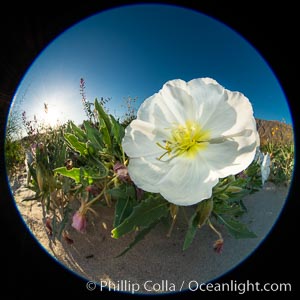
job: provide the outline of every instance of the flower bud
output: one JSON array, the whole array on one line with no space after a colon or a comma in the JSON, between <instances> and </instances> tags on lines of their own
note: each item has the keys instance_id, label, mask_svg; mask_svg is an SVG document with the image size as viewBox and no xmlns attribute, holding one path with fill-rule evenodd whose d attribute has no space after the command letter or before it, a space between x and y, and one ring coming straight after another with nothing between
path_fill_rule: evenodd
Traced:
<instances>
[{"instance_id":1,"label":"flower bud","mask_svg":"<svg viewBox=\"0 0 300 300\"><path fill-rule=\"evenodd\" d=\"M219 239L214 243L213 247L215 251L219 254L222 253L223 248L224 244L224 240L223 239Z\"/></svg>"},{"instance_id":2,"label":"flower bud","mask_svg":"<svg viewBox=\"0 0 300 300\"><path fill-rule=\"evenodd\" d=\"M67 159L64 164L67 170L71 170L73 167L73 161L71 159Z\"/></svg>"},{"instance_id":3,"label":"flower bud","mask_svg":"<svg viewBox=\"0 0 300 300\"><path fill-rule=\"evenodd\" d=\"M94 196L96 196L101 192L100 188L95 185L90 185L86 187L85 190L90 193Z\"/></svg>"},{"instance_id":4,"label":"flower bud","mask_svg":"<svg viewBox=\"0 0 300 300\"><path fill-rule=\"evenodd\" d=\"M39 144L38 142L37 148L42 151L44 150L44 145L41 141Z\"/></svg>"},{"instance_id":5,"label":"flower bud","mask_svg":"<svg viewBox=\"0 0 300 300\"><path fill-rule=\"evenodd\" d=\"M136 193L136 197L138 201L141 201L144 194L144 191L141 189L135 186Z\"/></svg>"},{"instance_id":6,"label":"flower bud","mask_svg":"<svg viewBox=\"0 0 300 300\"><path fill-rule=\"evenodd\" d=\"M234 193L238 193L244 190L242 189L244 188L242 188L238 186L232 186L234 185L230 186L229 186L227 190L229 192Z\"/></svg>"},{"instance_id":7,"label":"flower bud","mask_svg":"<svg viewBox=\"0 0 300 300\"><path fill-rule=\"evenodd\" d=\"M118 178L122 181L125 182L129 182L130 180L129 173L128 175L128 170L126 166L119 162L116 162L116 163L113 168L114 172L116 173Z\"/></svg>"},{"instance_id":8,"label":"flower bud","mask_svg":"<svg viewBox=\"0 0 300 300\"><path fill-rule=\"evenodd\" d=\"M84 233L86 229L87 223L85 215L84 215L78 211L73 215L72 222L72 227L76 229L78 231L82 233Z\"/></svg>"},{"instance_id":9,"label":"flower bud","mask_svg":"<svg viewBox=\"0 0 300 300\"><path fill-rule=\"evenodd\" d=\"M206 223L210 216L212 212L213 208L213 202L212 198L210 198L208 199L203 201L198 204L197 209L197 218L198 228L200 228Z\"/></svg>"}]
</instances>

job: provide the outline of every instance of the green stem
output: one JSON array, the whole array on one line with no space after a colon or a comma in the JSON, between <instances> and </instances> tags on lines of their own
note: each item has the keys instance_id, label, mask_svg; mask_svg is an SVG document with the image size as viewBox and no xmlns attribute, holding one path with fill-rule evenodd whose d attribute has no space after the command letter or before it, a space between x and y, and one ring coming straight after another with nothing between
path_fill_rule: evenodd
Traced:
<instances>
[{"instance_id":1,"label":"green stem","mask_svg":"<svg viewBox=\"0 0 300 300\"><path fill-rule=\"evenodd\" d=\"M86 202L85 208L87 208L97 201L100 197L101 198L106 191L106 190L109 186L110 184L114 182L115 177L113 177L106 185L105 183L105 187L102 190L97 196L87 203Z\"/></svg>"},{"instance_id":2,"label":"green stem","mask_svg":"<svg viewBox=\"0 0 300 300\"><path fill-rule=\"evenodd\" d=\"M213 225L210 220L209 218L207 221L207 222L210 228L218 235L219 239L223 239L221 234Z\"/></svg>"},{"instance_id":3,"label":"green stem","mask_svg":"<svg viewBox=\"0 0 300 300\"><path fill-rule=\"evenodd\" d=\"M123 163L126 167L126 163L125 165L126 161L125 152L124 151L122 147L121 146L122 155Z\"/></svg>"},{"instance_id":4,"label":"green stem","mask_svg":"<svg viewBox=\"0 0 300 300\"><path fill-rule=\"evenodd\" d=\"M183 212L185 220L186 220L187 224L189 224L189 220L186 212L185 207L182 207Z\"/></svg>"},{"instance_id":5,"label":"green stem","mask_svg":"<svg viewBox=\"0 0 300 300\"><path fill-rule=\"evenodd\" d=\"M86 203L85 207L88 208L90 206L100 198L104 193L106 189L104 188L99 194L90 201L87 203Z\"/></svg>"},{"instance_id":6,"label":"green stem","mask_svg":"<svg viewBox=\"0 0 300 300\"><path fill-rule=\"evenodd\" d=\"M177 218L177 214L175 215L174 215L170 228L167 234L167 237L170 237L172 232Z\"/></svg>"}]
</instances>

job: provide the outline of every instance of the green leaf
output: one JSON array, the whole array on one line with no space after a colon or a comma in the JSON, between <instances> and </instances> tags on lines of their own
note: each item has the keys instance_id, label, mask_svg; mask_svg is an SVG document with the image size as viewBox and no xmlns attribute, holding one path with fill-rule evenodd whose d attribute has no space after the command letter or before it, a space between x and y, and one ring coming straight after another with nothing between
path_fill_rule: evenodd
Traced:
<instances>
[{"instance_id":1,"label":"green leaf","mask_svg":"<svg viewBox=\"0 0 300 300\"><path fill-rule=\"evenodd\" d=\"M66 207L63 208L63 218L59 225L59 227L57 231L57 236L58 240L61 240L62 233L69 219L69 216L72 210L69 206L70 206L70 202L69 202Z\"/></svg>"},{"instance_id":2,"label":"green leaf","mask_svg":"<svg viewBox=\"0 0 300 300\"><path fill-rule=\"evenodd\" d=\"M53 161L53 165L52 163L53 168L55 168L63 164L65 161L67 155L66 154L66 145L64 144L54 149L56 150L53 156L55 159Z\"/></svg>"},{"instance_id":3,"label":"green leaf","mask_svg":"<svg viewBox=\"0 0 300 300\"><path fill-rule=\"evenodd\" d=\"M37 182L37 178L36 171L32 165L28 164L29 171L31 175L35 182Z\"/></svg>"},{"instance_id":4,"label":"green leaf","mask_svg":"<svg viewBox=\"0 0 300 300\"><path fill-rule=\"evenodd\" d=\"M238 202L237 201L241 200L251 192L249 189L243 189L241 192L237 193L230 193L228 201L228 203Z\"/></svg>"},{"instance_id":5,"label":"green leaf","mask_svg":"<svg viewBox=\"0 0 300 300\"><path fill-rule=\"evenodd\" d=\"M102 179L107 176L108 172L108 171L104 165L99 161L98 160L97 165L96 165L92 167L91 166L81 167L82 170L83 168L83 173L85 177L89 177L94 180L97 180Z\"/></svg>"},{"instance_id":6,"label":"green leaf","mask_svg":"<svg viewBox=\"0 0 300 300\"><path fill-rule=\"evenodd\" d=\"M126 198L128 199L123 198L119 198L117 201L115 208L115 213L113 226L114 228L120 225L124 219L126 219L132 212L134 206L133 203L132 199L129 197Z\"/></svg>"},{"instance_id":7,"label":"green leaf","mask_svg":"<svg viewBox=\"0 0 300 300\"><path fill-rule=\"evenodd\" d=\"M245 210L243 206L242 208L241 202L236 203L227 201L223 201L219 202L220 201L215 201L214 204L213 212L217 214L221 214L232 215L237 216L235 215L240 215L245 212Z\"/></svg>"},{"instance_id":8,"label":"green leaf","mask_svg":"<svg viewBox=\"0 0 300 300\"><path fill-rule=\"evenodd\" d=\"M86 142L87 141L87 137L85 132L80 128L77 126L71 121L70 122L70 127L73 132L78 139L78 140L82 142Z\"/></svg>"},{"instance_id":9,"label":"green leaf","mask_svg":"<svg viewBox=\"0 0 300 300\"><path fill-rule=\"evenodd\" d=\"M123 126L118 122L115 119L111 114L110 117L110 118L112 126L112 130L111 134L119 146L121 143L125 133L125 130Z\"/></svg>"},{"instance_id":10,"label":"green leaf","mask_svg":"<svg viewBox=\"0 0 300 300\"><path fill-rule=\"evenodd\" d=\"M111 129L111 122L109 117L102 107L99 103L97 99L95 99L95 107L98 113L98 117L100 126L100 131L102 134L104 143L105 143L108 148L111 148L111 144L112 144L110 135Z\"/></svg>"},{"instance_id":11,"label":"green leaf","mask_svg":"<svg viewBox=\"0 0 300 300\"><path fill-rule=\"evenodd\" d=\"M221 200L228 200L229 198L229 197L226 193L222 193L220 194L219 194L216 196L215 197Z\"/></svg>"},{"instance_id":12,"label":"green leaf","mask_svg":"<svg viewBox=\"0 0 300 300\"><path fill-rule=\"evenodd\" d=\"M116 258L123 256L126 253L131 249L147 235L157 224L159 222L155 222L150 225L150 226L145 228L140 231L139 232L136 236L133 242L129 244L129 246L124 249L120 254L115 257Z\"/></svg>"},{"instance_id":13,"label":"green leaf","mask_svg":"<svg viewBox=\"0 0 300 300\"><path fill-rule=\"evenodd\" d=\"M243 178L238 178L231 184L234 186L240 187L243 188L246 186L247 182L247 180Z\"/></svg>"},{"instance_id":14,"label":"green leaf","mask_svg":"<svg viewBox=\"0 0 300 300\"><path fill-rule=\"evenodd\" d=\"M133 185L129 184L123 184L119 186L109 190L106 191L110 194L111 194L112 197L117 200L119 198L126 197L127 195L132 198L135 198L136 193L135 188Z\"/></svg>"},{"instance_id":15,"label":"green leaf","mask_svg":"<svg viewBox=\"0 0 300 300\"><path fill-rule=\"evenodd\" d=\"M95 107L98 113L99 121L101 120L99 119L103 119L109 132L111 131L111 124L109 116L105 111L102 106L98 101L96 97L95 102Z\"/></svg>"},{"instance_id":16,"label":"green leaf","mask_svg":"<svg viewBox=\"0 0 300 300\"><path fill-rule=\"evenodd\" d=\"M129 232L133 231L136 227L148 227L154 222L159 220L168 214L168 202L160 197L155 198L149 198L146 200L141 202L139 205L135 206L130 216L125 219L121 224L112 230L112 238L118 238Z\"/></svg>"},{"instance_id":17,"label":"green leaf","mask_svg":"<svg viewBox=\"0 0 300 300\"><path fill-rule=\"evenodd\" d=\"M200 202L197 207L196 211L191 217L189 221L188 228L185 238L183 248L183 250L185 250L189 247L193 240L195 236L197 229L197 228L201 228L207 221L207 220L210 216L213 208L213 202L212 198L208 199Z\"/></svg>"},{"instance_id":18,"label":"green leaf","mask_svg":"<svg viewBox=\"0 0 300 300\"><path fill-rule=\"evenodd\" d=\"M120 189L116 190L111 190L110 195L111 193L112 197L117 199L117 201L115 209L114 228L120 225L132 212L134 207L137 203L135 199L135 193L133 185L128 187L126 185L125 188ZM118 197L115 196L118 195Z\"/></svg>"},{"instance_id":19,"label":"green leaf","mask_svg":"<svg viewBox=\"0 0 300 300\"><path fill-rule=\"evenodd\" d=\"M103 163L98 160L96 165L93 167L86 167L85 169L89 175L95 179L101 179L107 176L108 172L108 170L104 165Z\"/></svg>"},{"instance_id":20,"label":"green leaf","mask_svg":"<svg viewBox=\"0 0 300 300\"><path fill-rule=\"evenodd\" d=\"M73 134L67 133L65 133L64 137L67 142L68 145L75 151L80 153L80 155L84 156L88 154L88 152L86 148L86 144L82 142L79 142L78 138Z\"/></svg>"},{"instance_id":21,"label":"green leaf","mask_svg":"<svg viewBox=\"0 0 300 300\"><path fill-rule=\"evenodd\" d=\"M82 177L88 181L88 184L92 184L94 180L101 179L106 176L106 173L104 174L99 173L99 169L85 168L73 168L69 170L65 167L61 167L53 170L54 173L58 173L64 176L68 177L72 179L77 183L81 182Z\"/></svg>"},{"instance_id":22,"label":"green leaf","mask_svg":"<svg viewBox=\"0 0 300 300\"><path fill-rule=\"evenodd\" d=\"M228 231L233 237L237 239L248 238L255 238L257 237L256 234L249 230L246 225L240 222L234 218L233 217L229 217L225 215L222 215L216 214L217 218L217 220L225 226Z\"/></svg>"},{"instance_id":23,"label":"green leaf","mask_svg":"<svg viewBox=\"0 0 300 300\"><path fill-rule=\"evenodd\" d=\"M88 139L93 145L97 150L102 150L102 149L104 146L104 144L101 138L101 134L97 129L92 126L91 125L89 121L84 121L84 125L87 133L87 137Z\"/></svg>"},{"instance_id":24,"label":"green leaf","mask_svg":"<svg viewBox=\"0 0 300 300\"><path fill-rule=\"evenodd\" d=\"M79 183L80 181L80 168L73 168L69 170L65 167L61 167L53 170L53 171L55 174L58 173L62 175L72 179L75 180L76 183Z\"/></svg>"},{"instance_id":25,"label":"green leaf","mask_svg":"<svg viewBox=\"0 0 300 300\"><path fill-rule=\"evenodd\" d=\"M196 232L198 227L197 212L195 212L191 217L189 221L187 233L186 233L184 242L183 246L183 250L185 250L189 247L193 240L196 234Z\"/></svg>"},{"instance_id":26,"label":"green leaf","mask_svg":"<svg viewBox=\"0 0 300 300\"><path fill-rule=\"evenodd\" d=\"M102 119L100 120L99 121L100 127L100 131L102 135L104 144L105 144L105 148L106 148L110 149L111 147L111 141L109 132L107 128L104 120Z\"/></svg>"},{"instance_id":27,"label":"green leaf","mask_svg":"<svg viewBox=\"0 0 300 300\"><path fill-rule=\"evenodd\" d=\"M110 133L112 141L113 141L112 146L112 153L121 160L123 156L122 144L122 140L124 136L125 132L125 130L123 126L117 121L115 119L111 114L110 117L110 118L112 126L111 133Z\"/></svg>"},{"instance_id":28,"label":"green leaf","mask_svg":"<svg viewBox=\"0 0 300 300\"><path fill-rule=\"evenodd\" d=\"M207 220L210 216L213 209L213 200L214 199L210 198L209 199L202 201L198 204L196 211L197 211L197 218L198 226L199 228L203 226L206 222Z\"/></svg>"}]
</instances>

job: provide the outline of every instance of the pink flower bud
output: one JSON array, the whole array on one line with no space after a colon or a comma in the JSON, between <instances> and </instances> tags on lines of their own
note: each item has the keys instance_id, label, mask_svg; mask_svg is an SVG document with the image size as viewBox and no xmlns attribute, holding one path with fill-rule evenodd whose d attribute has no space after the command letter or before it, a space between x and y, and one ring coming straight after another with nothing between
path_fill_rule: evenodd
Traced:
<instances>
[{"instance_id":1,"label":"pink flower bud","mask_svg":"<svg viewBox=\"0 0 300 300\"><path fill-rule=\"evenodd\" d=\"M39 144L38 142L37 148L42 151L44 150L44 145L41 141Z\"/></svg>"},{"instance_id":2,"label":"pink flower bud","mask_svg":"<svg viewBox=\"0 0 300 300\"><path fill-rule=\"evenodd\" d=\"M90 185L88 186L84 189L93 195L93 196L97 196L101 191L100 188L95 185Z\"/></svg>"},{"instance_id":3,"label":"pink flower bud","mask_svg":"<svg viewBox=\"0 0 300 300\"><path fill-rule=\"evenodd\" d=\"M219 254L222 253L223 248L224 244L224 240L223 239L219 239L214 243L213 247L215 251Z\"/></svg>"},{"instance_id":4,"label":"pink flower bud","mask_svg":"<svg viewBox=\"0 0 300 300\"><path fill-rule=\"evenodd\" d=\"M136 191L136 197L139 202L142 198L144 193L144 191L143 190L137 187L135 187Z\"/></svg>"},{"instance_id":5,"label":"pink flower bud","mask_svg":"<svg viewBox=\"0 0 300 300\"><path fill-rule=\"evenodd\" d=\"M82 233L84 233L87 225L87 223L85 215L84 215L78 211L73 215L72 222L72 227L76 229L78 231Z\"/></svg>"},{"instance_id":6,"label":"pink flower bud","mask_svg":"<svg viewBox=\"0 0 300 300\"><path fill-rule=\"evenodd\" d=\"M246 179L247 177L247 173L246 175L245 171L243 171L241 172L236 175L238 177L236 178Z\"/></svg>"},{"instance_id":7,"label":"pink flower bud","mask_svg":"<svg viewBox=\"0 0 300 300\"><path fill-rule=\"evenodd\" d=\"M127 168L126 166L119 162L116 162L116 163L113 168L114 172L116 173L118 178L122 181L125 182L129 182L130 180L130 179Z\"/></svg>"}]
</instances>

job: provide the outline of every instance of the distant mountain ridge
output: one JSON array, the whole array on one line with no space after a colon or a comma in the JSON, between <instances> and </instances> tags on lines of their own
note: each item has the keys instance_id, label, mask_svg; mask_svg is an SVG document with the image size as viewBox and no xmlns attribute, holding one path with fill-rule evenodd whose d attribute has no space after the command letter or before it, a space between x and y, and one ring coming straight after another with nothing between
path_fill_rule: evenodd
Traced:
<instances>
[{"instance_id":1,"label":"distant mountain ridge","mask_svg":"<svg viewBox=\"0 0 300 300\"><path fill-rule=\"evenodd\" d=\"M257 129L260 137L261 145L263 145L267 143L268 142L272 142L278 144L288 144L292 142L293 142L293 130L292 126L283 122L270 120L256 119Z\"/></svg>"}]
</instances>

